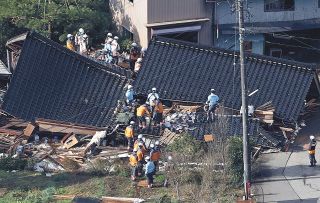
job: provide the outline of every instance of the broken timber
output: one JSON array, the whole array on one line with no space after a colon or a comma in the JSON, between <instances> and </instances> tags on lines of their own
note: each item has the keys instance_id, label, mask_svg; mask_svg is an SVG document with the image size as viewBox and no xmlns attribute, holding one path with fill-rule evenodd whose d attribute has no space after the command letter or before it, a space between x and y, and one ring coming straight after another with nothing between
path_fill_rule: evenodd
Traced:
<instances>
[{"instance_id":1,"label":"broken timber","mask_svg":"<svg viewBox=\"0 0 320 203\"><path fill-rule=\"evenodd\" d=\"M97 132L96 131L106 130L103 128L101 128L84 125L80 125L71 123L57 121L53 120L45 119L38 119L37 118L36 123L39 127L39 131L44 131L58 133L72 133L86 135L93 135Z\"/></svg>"}]
</instances>

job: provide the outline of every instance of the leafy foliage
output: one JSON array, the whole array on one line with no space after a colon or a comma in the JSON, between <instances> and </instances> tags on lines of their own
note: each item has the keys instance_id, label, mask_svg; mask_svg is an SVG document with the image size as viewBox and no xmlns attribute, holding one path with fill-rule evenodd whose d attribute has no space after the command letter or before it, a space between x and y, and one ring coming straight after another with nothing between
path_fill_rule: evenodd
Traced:
<instances>
[{"instance_id":1,"label":"leafy foliage","mask_svg":"<svg viewBox=\"0 0 320 203\"><path fill-rule=\"evenodd\" d=\"M0 42L2 46L12 35L12 34L17 35L27 30L34 30L56 41L65 42L67 33L76 34L77 30L82 26L94 44L103 41L107 32L113 30L112 19L108 5L108 0L67 0L63 1L57 0L0 0L1 7L0 8ZM1 46L0 50L4 50Z\"/></svg>"},{"instance_id":2,"label":"leafy foliage","mask_svg":"<svg viewBox=\"0 0 320 203\"><path fill-rule=\"evenodd\" d=\"M0 170L22 170L26 167L27 163L27 160L14 158L8 157L4 158L1 158L0 161Z\"/></svg>"},{"instance_id":3,"label":"leafy foliage","mask_svg":"<svg viewBox=\"0 0 320 203\"><path fill-rule=\"evenodd\" d=\"M168 152L173 152L181 154L188 156L193 156L197 154L200 154L200 152L203 152L203 148L202 143L196 140L195 138L188 134L183 134L172 143L167 147Z\"/></svg>"}]
</instances>

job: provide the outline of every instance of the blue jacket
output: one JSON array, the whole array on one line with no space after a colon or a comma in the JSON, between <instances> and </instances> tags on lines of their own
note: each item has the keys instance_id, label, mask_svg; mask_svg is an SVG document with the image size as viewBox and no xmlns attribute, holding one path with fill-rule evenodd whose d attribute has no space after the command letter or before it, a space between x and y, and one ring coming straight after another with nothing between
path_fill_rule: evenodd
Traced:
<instances>
[{"instance_id":1,"label":"blue jacket","mask_svg":"<svg viewBox=\"0 0 320 203\"><path fill-rule=\"evenodd\" d=\"M148 161L146 165L146 167L145 174L149 174L154 172L155 170L155 166L153 162L152 161Z\"/></svg>"},{"instance_id":2,"label":"blue jacket","mask_svg":"<svg viewBox=\"0 0 320 203\"><path fill-rule=\"evenodd\" d=\"M219 97L216 95L212 93L208 96L208 100L207 103L209 103L209 106L212 106L217 104L219 100Z\"/></svg>"},{"instance_id":3,"label":"blue jacket","mask_svg":"<svg viewBox=\"0 0 320 203\"><path fill-rule=\"evenodd\" d=\"M132 90L128 90L127 89L126 94L127 101L132 101L134 98L134 91Z\"/></svg>"}]
</instances>

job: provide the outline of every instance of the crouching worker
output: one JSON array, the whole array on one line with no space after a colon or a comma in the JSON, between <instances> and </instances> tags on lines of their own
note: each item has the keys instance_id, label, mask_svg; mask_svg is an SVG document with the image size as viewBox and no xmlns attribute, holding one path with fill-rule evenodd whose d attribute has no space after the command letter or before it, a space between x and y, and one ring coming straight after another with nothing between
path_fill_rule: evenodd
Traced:
<instances>
[{"instance_id":1,"label":"crouching worker","mask_svg":"<svg viewBox=\"0 0 320 203\"><path fill-rule=\"evenodd\" d=\"M140 107L138 107L136 115L137 115L137 118L139 122L139 127L143 129L147 128L146 127L146 120L145 115L149 116L150 118L150 113L147 107L147 104L145 104L141 105Z\"/></svg>"},{"instance_id":2,"label":"crouching worker","mask_svg":"<svg viewBox=\"0 0 320 203\"><path fill-rule=\"evenodd\" d=\"M146 160L147 163L146 166L145 174L147 178L148 188L152 188L153 186L153 177L155 170L155 166L153 162L154 161L151 161L149 156L147 156L145 160Z\"/></svg>"},{"instance_id":3,"label":"crouching worker","mask_svg":"<svg viewBox=\"0 0 320 203\"><path fill-rule=\"evenodd\" d=\"M133 150L132 154L130 155L129 162L131 169L131 177L132 181L135 181L136 179L137 173L138 161L137 150Z\"/></svg>"}]
</instances>

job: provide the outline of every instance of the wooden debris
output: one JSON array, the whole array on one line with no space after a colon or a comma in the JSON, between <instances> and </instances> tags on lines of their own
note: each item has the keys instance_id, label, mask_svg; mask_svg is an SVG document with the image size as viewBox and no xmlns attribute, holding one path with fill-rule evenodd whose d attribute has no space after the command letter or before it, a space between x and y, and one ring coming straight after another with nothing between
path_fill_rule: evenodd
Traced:
<instances>
[{"instance_id":1,"label":"wooden debris","mask_svg":"<svg viewBox=\"0 0 320 203\"><path fill-rule=\"evenodd\" d=\"M77 196L75 195L53 195L53 199L58 200L72 200Z\"/></svg>"},{"instance_id":2,"label":"wooden debris","mask_svg":"<svg viewBox=\"0 0 320 203\"><path fill-rule=\"evenodd\" d=\"M171 143L177 138L180 136L180 135L170 131L171 130L165 129L165 130L163 134L160 138L159 141L161 145L167 145Z\"/></svg>"},{"instance_id":3,"label":"wooden debris","mask_svg":"<svg viewBox=\"0 0 320 203\"><path fill-rule=\"evenodd\" d=\"M68 149L79 143L79 138L74 134L72 135L68 138L67 139L64 143L64 147L66 147Z\"/></svg>"},{"instance_id":4,"label":"wooden debris","mask_svg":"<svg viewBox=\"0 0 320 203\"><path fill-rule=\"evenodd\" d=\"M21 131L8 129L6 128L0 128L0 133L5 134L13 136L18 136L23 134L23 132Z\"/></svg>"},{"instance_id":5,"label":"wooden debris","mask_svg":"<svg viewBox=\"0 0 320 203\"><path fill-rule=\"evenodd\" d=\"M213 142L215 139L213 135L211 134L208 134L204 135L204 138L205 142Z\"/></svg>"},{"instance_id":6,"label":"wooden debris","mask_svg":"<svg viewBox=\"0 0 320 203\"><path fill-rule=\"evenodd\" d=\"M142 202L145 201L137 198L132 198L116 197L107 197L103 196L102 199L102 203L129 203Z\"/></svg>"},{"instance_id":7,"label":"wooden debris","mask_svg":"<svg viewBox=\"0 0 320 203\"><path fill-rule=\"evenodd\" d=\"M270 111L260 110L255 110L254 114L255 116L255 117L259 118L262 122L270 124L273 124L274 120L273 118L274 112L275 111L269 110Z\"/></svg>"},{"instance_id":8,"label":"wooden debris","mask_svg":"<svg viewBox=\"0 0 320 203\"><path fill-rule=\"evenodd\" d=\"M61 144L64 144L67 139L72 135L73 135L73 132L66 134L63 138L62 137Z\"/></svg>"},{"instance_id":9,"label":"wooden debris","mask_svg":"<svg viewBox=\"0 0 320 203\"><path fill-rule=\"evenodd\" d=\"M80 125L71 123L62 122L53 120L43 119L37 119L36 121L36 125L37 123L39 127L39 131L53 132L60 133L72 133L86 135L93 135L97 132L96 131L106 130L103 128L101 128L84 125Z\"/></svg>"},{"instance_id":10,"label":"wooden debris","mask_svg":"<svg viewBox=\"0 0 320 203\"><path fill-rule=\"evenodd\" d=\"M24 135L27 136L31 136L33 133L36 127L36 126L30 123L29 123L25 129L24 130Z\"/></svg>"}]
</instances>

